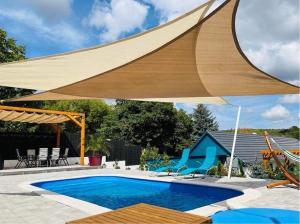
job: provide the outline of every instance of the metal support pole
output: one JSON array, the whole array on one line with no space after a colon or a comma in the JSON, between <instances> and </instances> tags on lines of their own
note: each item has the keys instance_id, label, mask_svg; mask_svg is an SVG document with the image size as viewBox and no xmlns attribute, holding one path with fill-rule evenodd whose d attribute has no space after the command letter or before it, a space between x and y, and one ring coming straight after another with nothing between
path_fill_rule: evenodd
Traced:
<instances>
[{"instance_id":1,"label":"metal support pole","mask_svg":"<svg viewBox=\"0 0 300 224\"><path fill-rule=\"evenodd\" d=\"M235 148L237 136L238 129L239 123L240 118L241 106L238 106L238 110L236 122L234 136L232 147L230 161L228 173L228 178L231 178L232 168L233 161Z\"/></svg>"}]
</instances>

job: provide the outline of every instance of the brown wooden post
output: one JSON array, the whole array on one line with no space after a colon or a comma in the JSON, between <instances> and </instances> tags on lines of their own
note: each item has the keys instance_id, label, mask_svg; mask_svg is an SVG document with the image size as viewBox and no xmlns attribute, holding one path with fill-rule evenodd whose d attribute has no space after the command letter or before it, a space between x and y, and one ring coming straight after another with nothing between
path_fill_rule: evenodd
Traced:
<instances>
[{"instance_id":1,"label":"brown wooden post","mask_svg":"<svg viewBox=\"0 0 300 224\"><path fill-rule=\"evenodd\" d=\"M263 161L263 166L265 170L269 169L270 165L269 164L270 158L264 156Z\"/></svg>"},{"instance_id":2,"label":"brown wooden post","mask_svg":"<svg viewBox=\"0 0 300 224\"><path fill-rule=\"evenodd\" d=\"M82 114L81 121L81 139L80 154L80 165L84 165L84 161L85 145L85 114Z\"/></svg>"},{"instance_id":3,"label":"brown wooden post","mask_svg":"<svg viewBox=\"0 0 300 224\"><path fill-rule=\"evenodd\" d=\"M61 129L57 123L56 128L56 147L60 147L61 137Z\"/></svg>"}]
</instances>

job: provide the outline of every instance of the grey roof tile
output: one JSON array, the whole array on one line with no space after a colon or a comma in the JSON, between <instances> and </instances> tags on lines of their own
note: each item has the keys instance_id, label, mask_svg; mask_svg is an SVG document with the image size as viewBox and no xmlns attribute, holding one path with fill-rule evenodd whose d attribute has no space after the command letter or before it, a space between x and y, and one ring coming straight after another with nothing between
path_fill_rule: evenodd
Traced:
<instances>
[{"instance_id":1,"label":"grey roof tile","mask_svg":"<svg viewBox=\"0 0 300 224\"><path fill-rule=\"evenodd\" d=\"M256 134L238 134L237 139L235 151L235 155L239 157L242 161L247 162L255 161L257 159L262 159L262 155L261 155L260 151L268 148L264 137ZM209 132L214 138L231 152L234 134L229 132L221 131L215 131L213 132ZM296 149L300 148L300 143L297 139L285 137L273 137L276 142L282 147L286 149ZM278 148L276 147L273 145L274 148Z\"/></svg>"}]
</instances>

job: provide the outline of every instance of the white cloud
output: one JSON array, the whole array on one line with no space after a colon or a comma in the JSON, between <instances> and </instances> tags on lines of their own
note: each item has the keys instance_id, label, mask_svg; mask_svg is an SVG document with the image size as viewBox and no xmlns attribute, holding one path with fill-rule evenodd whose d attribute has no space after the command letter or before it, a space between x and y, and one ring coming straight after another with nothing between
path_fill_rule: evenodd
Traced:
<instances>
[{"instance_id":1,"label":"white cloud","mask_svg":"<svg viewBox=\"0 0 300 224\"><path fill-rule=\"evenodd\" d=\"M290 116L290 112L284 107L282 105L278 104L266 111L261 114L262 116L263 117L269 120L278 121L286 119Z\"/></svg>"},{"instance_id":2,"label":"white cloud","mask_svg":"<svg viewBox=\"0 0 300 224\"><path fill-rule=\"evenodd\" d=\"M27 32L30 29L32 33L32 38L38 36L55 43L62 43L67 46L74 47L80 47L85 40L85 36L73 27L67 23L63 22L58 23L50 25L45 22L42 18L33 12L29 10L23 9L10 9L0 8L0 18L2 17L13 21L18 25L22 24L19 29L26 29Z\"/></svg>"},{"instance_id":3,"label":"white cloud","mask_svg":"<svg viewBox=\"0 0 300 224\"><path fill-rule=\"evenodd\" d=\"M23 3L28 6L45 19L52 22L56 22L72 14L72 4L73 0L19 0L20 3Z\"/></svg>"},{"instance_id":4,"label":"white cloud","mask_svg":"<svg viewBox=\"0 0 300 224\"><path fill-rule=\"evenodd\" d=\"M292 84L300 87L300 77L299 79L293 80L287 81Z\"/></svg>"},{"instance_id":5,"label":"white cloud","mask_svg":"<svg viewBox=\"0 0 300 224\"><path fill-rule=\"evenodd\" d=\"M261 48L255 49L248 49L245 53L249 58L255 65L272 74L285 80L288 80L296 77L294 75L299 73L299 62L300 43L295 41L287 43L264 43Z\"/></svg>"},{"instance_id":6,"label":"white cloud","mask_svg":"<svg viewBox=\"0 0 300 224\"><path fill-rule=\"evenodd\" d=\"M250 1L241 1L238 9L236 22L238 37L243 44L246 48L253 48L260 47L262 43L275 42L283 42L298 41L299 37L298 28L300 24L299 15L299 1L266 0L252 0Z\"/></svg>"},{"instance_id":7,"label":"white cloud","mask_svg":"<svg viewBox=\"0 0 300 224\"><path fill-rule=\"evenodd\" d=\"M279 99L280 104L281 103L294 104L300 104L300 95L298 94L288 94L290 95L285 95Z\"/></svg>"},{"instance_id":8,"label":"white cloud","mask_svg":"<svg viewBox=\"0 0 300 224\"><path fill-rule=\"evenodd\" d=\"M140 3L134 0L113 0L109 3L96 0L93 5L92 9L88 17L83 20L83 23L91 27L93 27L101 31L101 33L99 36L102 41L112 41L117 39L123 35L131 32L137 29L143 29L143 25L145 20L148 13L148 6Z\"/></svg>"},{"instance_id":9,"label":"white cloud","mask_svg":"<svg viewBox=\"0 0 300 224\"><path fill-rule=\"evenodd\" d=\"M250 1L240 1L240 3L237 14L236 25L237 36L242 49L252 62L263 70L283 80L296 80L299 76L299 52L300 48L298 27L300 26L299 19L299 1L263 0L252 0Z\"/></svg>"},{"instance_id":10,"label":"white cloud","mask_svg":"<svg viewBox=\"0 0 300 224\"><path fill-rule=\"evenodd\" d=\"M169 21L199 6L205 2L207 1L203 0L190 0L186 1L178 0L144 0L145 3L152 4L156 11L160 12L161 19L160 17L161 23L164 22Z\"/></svg>"}]
</instances>

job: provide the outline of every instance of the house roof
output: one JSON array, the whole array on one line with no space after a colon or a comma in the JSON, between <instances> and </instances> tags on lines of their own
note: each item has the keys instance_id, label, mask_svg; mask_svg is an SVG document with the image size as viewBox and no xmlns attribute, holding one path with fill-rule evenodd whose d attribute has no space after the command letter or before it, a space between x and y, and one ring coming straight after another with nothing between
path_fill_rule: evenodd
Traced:
<instances>
[{"instance_id":1,"label":"house roof","mask_svg":"<svg viewBox=\"0 0 300 224\"><path fill-rule=\"evenodd\" d=\"M217 144L222 148L227 155L230 155L231 153L231 151L229 150L216 139L210 132L207 131L201 136L200 137L192 147L191 153L192 153L207 135Z\"/></svg>"},{"instance_id":2,"label":"house roof","mask_svg":"<svg viewBox=\"0 0 300 224\"><path fill-rule=\"evenodd\" d=\"M249 162L254 161L257 159L262 159L262 155L261 155L260 151L268 148L264 137L256 134L238 134L237 139L235 151L235 155L245 162ZM234 134L229 132L221 131L209 132L215 139L229 151L231 152ZM273 137L276 142L281 146L286 149L296 149L300 148L300 143L297 139L285 137ZM277 148L276 145L272 147Z\"/></svg>"}]
</instances>

